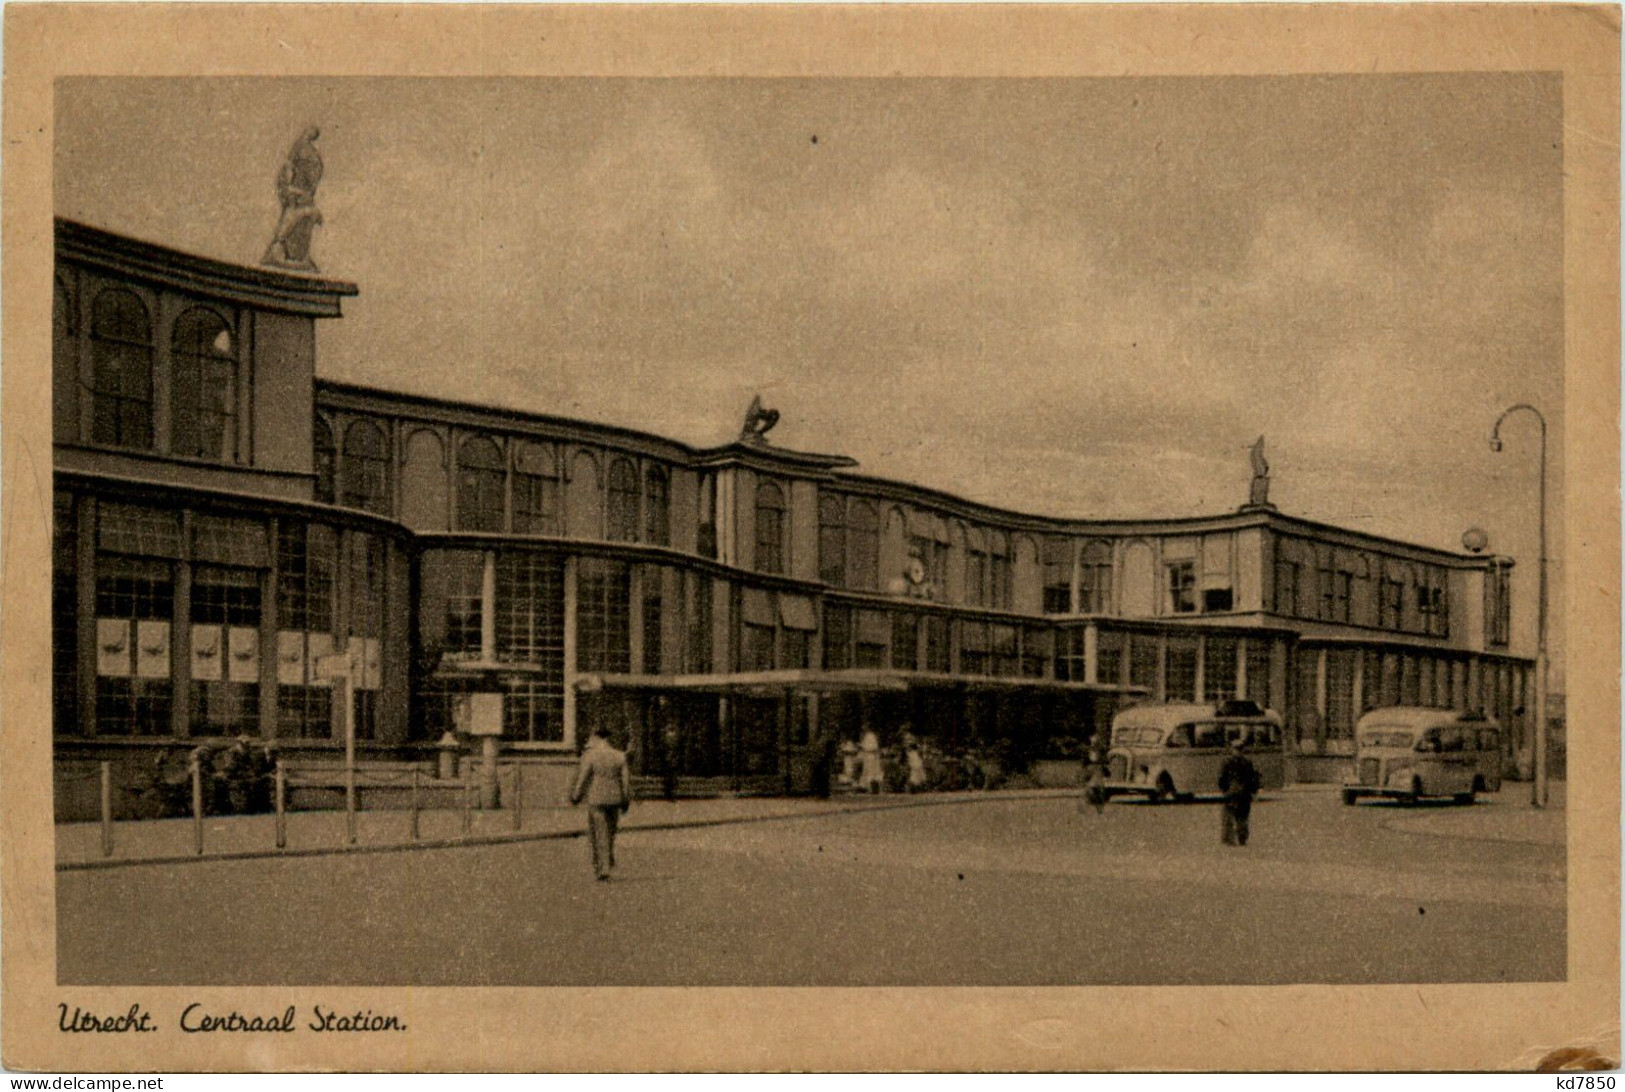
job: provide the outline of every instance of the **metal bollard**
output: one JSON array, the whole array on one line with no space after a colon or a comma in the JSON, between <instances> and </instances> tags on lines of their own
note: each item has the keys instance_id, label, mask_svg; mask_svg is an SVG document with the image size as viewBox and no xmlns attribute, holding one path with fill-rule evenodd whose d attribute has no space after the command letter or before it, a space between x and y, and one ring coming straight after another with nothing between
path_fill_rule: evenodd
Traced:
<instances>
[{"instance_id":1,"label":"metal bollard","mask_svg":"<svg viewBox=\"0 0 1625 1092\"><path fill-rule=\"evenodd\" d=\"M516 833L522 829L523 817L523 764L515 762L513 766L513 789L512 828Z\"/></svg>"},{"instance_id":2,"label":"metal bollard","mask_svg":"<svg viewBox=\"0 0 1625 1092\"><path fill-rule=\"evenodd\" d=\"M111 857L113 850L112 802L111 783L111 763L103 760L100 764L101 845L103 857Z\"/></svg>"},{"instance_id":3,"label":"metal bollard","mask_svg":"<svg viewBox=\"0 0 1625 1092\"><path fill-rule=\"evenodd\" d=\"M462 832L466 835L472 832L473 810L473 782L470 769L471 764L465 764L462 795L463 801Z\"/></svg>"},{"instance_id":4,"label":"metal bollard","mask_svg":"<svg viewBox=\"0 0 1625 1092\"><path fill-rule=\"evenodd\" d=\"M191 768L192 790L192 801L194 825L195 851L196 855L202 855L204 850L203 796L201 764L194 762Z\"/></svg>"},{"instance_id":5,"label":"metal bollard","mask_svg":"<svg viewBox=\"0 0 1625 1092\"><path fill-rule=\"evenodd\" d=\"M356 773L354 765L346 767L346 805L347 839L349 844L354 845L357 841L357 824Z\"/></svg>"},{"instance_id":6,"label":"metal bollard","mask_svg":"<svg viewBox=\"0 0 1625 1092\"><path fill-rule=\"evenodd\" d=\"M275 770L275 843L277 849L286 849L286 774L283 762L278 760Z\"/></svg>"},{"instance_id":7,"label":"metal bollard","mask_svg":"<svg viewBox=\"0 0 1625 1092\"><path fill-rule=\"evenodd\" d=\"M410 815L410 839L415 842L420 838L420 771L414 767L412 771L411 782Z\"/></svg>"}]
</instances>

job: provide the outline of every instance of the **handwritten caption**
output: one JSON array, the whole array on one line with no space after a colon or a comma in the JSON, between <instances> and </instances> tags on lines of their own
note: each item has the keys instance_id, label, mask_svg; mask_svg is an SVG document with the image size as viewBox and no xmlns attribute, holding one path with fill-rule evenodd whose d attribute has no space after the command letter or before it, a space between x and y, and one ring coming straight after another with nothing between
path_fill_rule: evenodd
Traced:
<instances>
[{"instance_id":1,"label":"handwritten caption","mask_svg":"<svg viewBox=\"0 0 1625 1092\"><path fill-rule=\"evenodd\" d=\"M213 1011L201 1003L193 1002L181 1009L171 1025L188 1034L233 1033L295 1033L301 1031L320 1033L370 1033L407 1031L407 1024L397 1014L366 1009L343 1011L319 1004L311 1005L307 1011L292 1004L278 1012L246 1013L233 1010ZM145 1033L161 1031L164 1027L145 1006L135 1002L126 1011L98 1012L59 1002L59 1031L66 1033Z\"/></svg>"}]
</instances>

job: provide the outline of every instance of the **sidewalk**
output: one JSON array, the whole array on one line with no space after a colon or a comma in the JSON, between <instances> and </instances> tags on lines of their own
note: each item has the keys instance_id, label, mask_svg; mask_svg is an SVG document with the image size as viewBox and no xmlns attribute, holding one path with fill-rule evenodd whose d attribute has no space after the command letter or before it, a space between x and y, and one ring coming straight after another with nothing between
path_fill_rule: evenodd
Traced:
<instances>
[{"instance_id":1,"label":"sidewalk","mask_svg":"<svg viewBox=\"0 0 1625 1092\"><path fill-rule=\"evenodd\" d=\"M69 823L56 825L56 866L59 871L137 864L438 848L582 836L585 828L584 811L575 807L525 807L517 831L512 810L472 811L466 815L462 810L438 809L420 811L417 838L412 837L410 812L404 810L358 811L355 843L350 844L344 811L289 812L286 817L286 849L277 849L275 815L209 816L203 820L203 854L197 854L196 831L192 819L119 821L113 825L113 854L104 856L99 823ZM1074 795L1075 789L920 794L840 795L831 799L754 797L681 800L638 800L622 821L623 831L767 821L867 811Z\"/></svg>"},{"instance_id":2,"label":"sidewalk","mask_svg":"<svg viewBox=\"0 0 1625 1092\"><path fill-rule=\"evenodd\" d=\"M474 811L465 816L461 810L425 810L419 813L418 838L412 839L410 812L393 810L358 812L354 845L349 842L344 811L295 811L286 816L286 849L277 849L274 815L206 817L203 824L203 854L196 853L196 832L191 819L121 821L113 825L113 854L103 856L99 823L57 824L55 833L57 870L73 870L160 863L423 849L580 837L586 822L579 807L526 807L517 831L512 810ZM1078 789L1027 789L959 793L839 795L832 799L767 797L637 801L623 821L622 830L644 830L759 822L902 808L940 806L1003 800L1041 800L1076 796ZM1396 832L1444 837L1562 846L1566 837L1565 786L1554 781L1547 810L1530 808L1527 783L1508 783L1501 793L1483 796L1476 806L1386 807L1382 825ZM1337 807L1334 784L1309 784L1291 786L1280 794L1292 799L1325 798L1307 805Z\"/></svg>"}]
</instances>

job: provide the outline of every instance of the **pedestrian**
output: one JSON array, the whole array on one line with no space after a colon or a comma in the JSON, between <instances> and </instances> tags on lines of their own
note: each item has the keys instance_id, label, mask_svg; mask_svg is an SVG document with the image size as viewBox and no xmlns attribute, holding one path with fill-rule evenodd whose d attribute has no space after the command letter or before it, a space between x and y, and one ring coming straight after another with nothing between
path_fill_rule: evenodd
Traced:
<instances>
[{"instance_id":1,"label":"pedestrian","mask_svg":"<svg viewBox=\"0 0 1625 1092\"><path fill-rule=\"evenodd\" d=\"M668 802L675 802L678 776L680 749L680 737L676 724L668 720L661 737L662 747L662 786L664 799Z\"/></svg>"},{"instance_id":2,"label":"pedestrian","mask_svg":"<svg viewBox=\"0 0 1625 1092\"><path fill-rule=\"evenodd\" d=\"M579 768L570 796L572 804L587 803L592 860L597 880L607 882L615 865L614 842L619 820L629 809L632 797L629 771L626 754L610 745L607 728L600 726L595 728L581 756Z\"/></svg>"},{"instance_id":3,"label":"pedestrian","mask_svg":"<svg viewBox=\"0 0 1625 1092\"><path fill-rule=\"evenodd\" d=\"M853 788L857 783L860 752L858 746L849 736L841 740L839 747L841 762L840 783L844 786Z\"/></svg>"},{"instance_id":4,"label":"pedestrian","mask_svg":"<svg viewBox=\"0 0 1625 1092\"><path fill-rule=\"evenodd\" d=\"M880 794L884 779L884 767L878 737L872 728L866 728L859 742L862 784L870 794Z\"/></svg>"},{"instance_id":5,"label":"pedestrian","mask_svg":"<svg viewBox=\"0 0 1625 1092\"><path fill-rule=\"evenodd\" d=\"M1106 785L1107 773L1107 753L1098 736L1090 736L1085 753L1084 770L1085 793L1079 810L1083 811L1085 806L1093 808L1097 814L1103 814L1108 798Z\"/></svg>"},{"instance_id":6,"label":"pedestrian","mask_svg":"<svg viewBox=\"0 0 1625 1092\"><path fill-rule=\"evenodd\" d=\"M1249 821L1251 805L1261 785L1261 778L1255 766L1245 755L1245 740L1239 735L1230 741L1231 752L1222 765L1219 776L1219 788L1224 795L1221 835L1225 845L1246 846L1249 838Z\"/></svg>"},{"instance_id":7,"label":"pedestrian","mask_svg":"<svg viewBox=\"0 0 1625 1092\"><path fill-rule=\"evenodd\" d=\"M910 737L906 745L905 757L907 768L907 792L912 793L922 792L925 788L927 779L924 759L918 741Z\"/></svg>"},{"instance_id":8,"label":"pedestrian","mask_svg":"<svg viewBox=\"0 0 1625 1092\"><path fill-rule=\"evenodd\" d=\"M819 734L814 743L813 760L810 777L810 789L814 796L824 799L830 799L832 792L832 784L837 753L837 743L834 733L825 731Z\"/></svg>"}]
</instances>

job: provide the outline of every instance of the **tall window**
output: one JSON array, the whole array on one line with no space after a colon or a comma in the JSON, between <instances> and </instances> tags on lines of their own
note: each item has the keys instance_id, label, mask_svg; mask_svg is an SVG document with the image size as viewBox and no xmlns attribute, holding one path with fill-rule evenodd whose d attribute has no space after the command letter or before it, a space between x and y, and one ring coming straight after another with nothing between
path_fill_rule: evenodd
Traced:
<instances>
[{"instance_id":1,"label":"tall window","mask_svg":"<svg viewBox=\"0 0 1625 1092\"><path fill-rule=\"evenodd\" d=\"M1171 613L1195 613L1197 608L1195 591L1196 583L1195 566L1193 562L1182 561L1170 563L1166 567L1169 609Z\"/></svg>"},{"instance_id":2,"label":"tall window","mask_svg":"<svg viewBox=\"0 0 1625 1092\"><path fill-rule=\"evenodd\" d=\"M845 587L847 575L847 533L845 499L839 495L823 494L819 500L819 577L824 583L838 587Z\"/></svg>"},{"instance_id":3,"label":"tall window","mask_svg":"<svg viewBox=\"0 0 1625 1092\"><path fill-rule=\"evenodd\" d=\"M925 652L925 671L948 674L951 670L949 618L939 615L927 615L924 620Z\"/></svg>"},{"instance_id":4,"label":"tall window","mask_svg":"<svg viewBox=\"0 0 1625 1092\"><path fill-rule=\"evenodd\" d=\"M1234 638L1213 635L1206 638L1204 644L1203 687L1203 700L1209 702L1220 702L1236 696L1236 685L1238 650Z\"/></svg>"},{"instance_id":5,"label":"tall window","mask_svg":"<svg viewBox=\"0 0 1625 1092\"><path fill-rule=\"evenodd\" d=\"M1277 614L1285 616L1297 616L1300 612L1300 564L1289 560L1277 560L1275 567L1275 610Z\"/></svg>"},{"instance_id":6,"label":"tall window","mask_svg":"<svg viewBox=\"0 0 1625 1092\"><path fill-rule=\"evenodd\" d=\"M516 533L557 535L559 531L559 487L557 463L552 448L532 442L520 442L515 453L513 484L513 528Z\"/></svg>"},{"instance_id":7,"label":"tall window","mask_svg":"<svg viewBox=\"0 0 1625 1092\"><path fill-rule=\"evenodd\" d=\"M967 533L966 558L965 601L970 606L987 606L987 580L988 556L985 537L980 530L972 529Z\"/></svg>"},{"instance_id":8,"label":"tall window","mask_svg":"<svg viewBox=\"0 0 1625 1092\"><path fill-rule=\"evenodd\" d=\"M1379 586L1379 627L1398 629L1402 628L1404 615L1405 581L1401 578L1394 578L1385 570Z\"/></svg>"},{"instance_id":9,"label":"tall window","mask_svg":"<svg viewBox=\"0 0 1625 1092\"><path fill-rule=\"evenodd\" d=\"M643 569L641 582L642 610L642 661L641 670L646 674L657 674L662 670L663 658L663 620L665 569L651 566Z\"/></svg>"},{"instance_id":10,"label":"tall window","mask_svg":"<svg viewBox=\"0 0 1625 1092\"><path fill-rule=\"evenodd\" d=\"M1126 635L1118 632L1104 630L1098 633L1096 675L1098 682L1115 685L1122 681ZM1082 638L1082 631L1075 631L1078 638ZM1082 677L1076 676L1074 681Z\"/></svg>"},{"instance_id":11,"label":"tall window","mask_svg":"<svg viewBox=\"0 0 1625 1092\"><path fill-rule=\"evenodd\" d=\"M315 677L315 660L332 650L335 599L336 535L331 527L283 518L278 525L277 548L278 690L278 735L293 738L326 738L331 732L331 687Z\"/></svg>"},{"instance_id":12,"label":"tall window","mask_svg":"<svg viewBox=\"0 0 1625 1092\"><path fill-rule=\"evenodd\" d=\"M1001 532L992 532L989 537L989 588L988 605L997 609L1008 609L1011 601L1011 578L1010 543L1008 535Z\"/></svg>"},{"instance_id":13,"label":"tall window","mask_svg":"<svg viewBox=\"0 0 1625 1092\"><path fill-rule=\"evenodd\" d=\"M824 668L832 670L850 668L852 664L852 649L855 626L855 619L851 607L827 602L824 609L822 637L822 662Z\"/></svg>"},{"instance_id":14,"label":"tall window","mask_svg":"<svg viewBox=\"0 0 1625 1092\"><path fill-rule=\"evenodd\" d=\"M756 542L755 567L757 571L767 573L783 573L785 569L784 541L785 505L783 490L774 482L764 481L757 485L755 501L755 526Z\"/></svg>"},{"instance_id":15,"label":"tall window","mask_svg":"<svg viewBox=\"0 0 1625 1092\"><path fill-rule=\"evenodd\" d=\"M335 500L336 462L336 448L331 427L318 414L313 423L314 466L316 475L315 498L318 502L332 504Z\"/></svg>"},{"instance_id":16,"label":"tall window","mask_svg":"<svg viewBox=\"0 0 1625 1092\"><path fill-rule=\"evenodd\" d=\"M645 475L644 507L645 511L645 542L656 545L669 545L669 491L666 471L660 467L650 466Z\"/></svg>"},{"instance_id":17,"label":"tall window","mask_svg":"<svg viewBox=\"0 0 1625 1092\"><path fill-rule=\"evenodd\" d=\"M636 541L638 525L639 491L636 471L631 461L625 458L617 458L611 463L608 476L607 538L612 541Z\"/></svg>"},{"instance_id":18,"label":"tall window","mask_svg":"<svg viewBox=\"0 0 1625 1092\"><path fill-rule=\"evenodd\" d=\"M473 531L499 532L504 529L505 464L501 450L492 439L482 436L474 436L463 440L458 450L457 508L459 529Z\"/></svg>"},{"instance_id":19,"label":"tall window","mask_svg":"<svg viewBox=\"0 0 1625 1092\"><path fill-rule=\"evenodd\" d=\"M372 421L360 420L353 423L346 432L344 441L343 492L341 503L345 506L388 515L390 510L388 446L384 430Z\"/></svg>"},{"instance_id":20,"label":"tall window","mask_svg":"<svg viewBox=\"0 0 1625 1092\"><path fill-rule=\"evenodd\" d=\"M626 564L607 560L583 558L578 569L577 659L579 670L623 673L630 670L630 570Z\"/></svg>"},{"instance_id":21,"label":"tall window","mask_svg":"<svg viewBox=\"0 0 1625 1092\"><path fill-rule=\"evenodd\" d=\"M994 625L991 629L990 644L993 658L992 665L992 673L999 676L1016 676L1019 672L1019 666L1016 628L1012 626Z\"/></svg>"},{"instance_id":22,"label":"tall window","mask_svg":"<svg viewBox=\"0 0 1625 1092\"><path fill-rule=\"evenodd\" d=\"M133 293L122 290L103 291L94 303L91 334L93 415L91 439L94 443L149 450L153 445L152 402L153 390L151 326L147 309Z\"/></svg>"},{"instance_id":23,"label":"tall window","mask_svg":"<svg viewBox=\"0 0 1625 1092\"><path fill-rule=\"evenodd\" d=\"M1354 572L1340 568L1333 574L1334 592L1332 616L1335 620L1347 623L1353 621Z\"/></svg>"},{"instance_id":24,"label":"tall window","mask_svg":"<svg viewBox=\"0 0 1625 1092\"><path fill-rule=\"evenodd\" d=\"M1510 569L1504 566L1497 566L1491 569L1485 582L1486 590L1486 608L1485 613L1487 642L1492 646L1503 647L1509 644L1511 608L1510 595Z\"/></svg>"},{"instance_id":25,"label":"tall window","mask_svg":"<svg viewBox=\"0 0 1625 1092\"><path fill-rule=\"evenodd\" d=\"M1079 609L1085 613L1109 613L1111 608L1112 588L1112 558L1110 545L1102 542L1092 542L1083 550L1080 573L1080 598Z\"/></svg>"},{"instance_id":26,"label":"tall window","mask_svg":"<svg viewBox=\"0 0 1625 1092\"><path fill-rule=\"evenodd\" d=\"M53 656L53 713L55 734L77 735L88 734L87 727L79 724L77 715L79 647L78 638L77 567L77 534L78 526L74 494L60 490L55 492L52 544L52 575L51 640Z\"/></svg>"},{"instance_id":27,"label":"tall window","mask_svg":"<svg viewBox=\"0 0 1625 1092\"><path fill-rule=\"evenodd\" d=\"M192 308L181 314L174 325L170 347L173 368L172 419L172 449L174 454L233 462L237 454L237 419L236 362L231 334L224 321L210 309Z\"/></svg>"},{"instance_id":28,"label":"tall window","mask_svg":"<svg viewBox=\"0 0 1625 1092\"><path fill-rule=\"evenodd\" d=\"M892 669L911 671L917 670L918 642L918 617L910 613L896 613L891 616L892 630L890 651Z\"/></svg>"},{"instance_id":29,"label":"tall window","mask_svg":"<svg viewBox=\"0 0 1625 1092\"><path fill-rule=\"evenodd\" d=\"M1071 595L1073 546L1072 541L1061 539L1044 540L1043 585L1043 611L1048 614L1064 614L1072 612Z\"/></svg>"},{"instance_id":30,"label":"tall window","mask_svg":"<svg viewBox=\"0 0 1625 1092\"><path fill-rule=\"evenodd\" d=\"M513 552L499 555L496 562L495 633L497 658L504 663L520 663L540 669L538 674L514 678L508 683L504 706L504 736L526 742L557 742L563 740L564 633L562 560L552 555Z\"/></svg>"},{"instance_id":31,"label":"tall window","mask_svg":"<svg viewBox=\"0 0 1625 1092\"><path fill-rule=\"evenodd\" d=\"M103 735L160 735L170 733L172 688L168 649L174 606L173 565L167 560L98 554L96 562L96 654L97 662L96 733Z\"/></svg>"},{"instance_id":32,"label":"tall window","mask_svg":"<svg viewBox=\"0 0 1625 1092\"><path fill-rule=\"evenodd\" d=\"M443 551L426 554L423 561L424 607L422 611L425 622L438 606L443 612L443 642L441 651L454 660L472 660L481 658L484 609L483 587L485 562L484 554L476 551Z\"/></svg>"},{"instance_id":33,"label":"tall window","mask_svg":"<svg viewBox=\"0 0 1625 1092\"><path fill-rule=\"evenodd\" d=\"M876 590L878 586L879 552L879 518L877 508L867 501L857 500L851 504L847 543L850 580L850 587L861 590Z\"/></svg>"},{"instance_id":34,"label":"tall window","mask_svg":"<svg viewBox=\"0 0 1625 1092\"><path fill-rule=\"evenodd\" d=\"M1329 549L1321 548L1317 563L1317 580L1321 604L1319 617L1323 620L1336 620L1336 607L1337 573L1333 566L1332 554Z\"/></svg>"},{"instance_id":35,"label":"tall window","mask_svg":"<svg viewBox=\"0 0 1625 1092\"><path fill-rule=\"evenodd\" d=\"M258 646L261 600L259 572L235 566L195 564L192 568L191 608L192 634L192 726L195 734L220 736L259 733L258 713L260 654Z\"/></svg>"},{"instance_id":36,"label":"tall window","mask_svg":"<svg viewBox=\"0 0 1625 1092\"><path fill-rule=\"evenodd\" d=\"M1195 636L1171 635L1167 638L1165 677L1165 701L1193 701L1197 699L1195 688L1198 651L1198 640Z\"/></svg>"}]
</instances>

